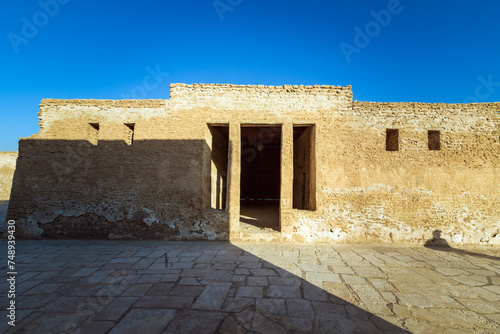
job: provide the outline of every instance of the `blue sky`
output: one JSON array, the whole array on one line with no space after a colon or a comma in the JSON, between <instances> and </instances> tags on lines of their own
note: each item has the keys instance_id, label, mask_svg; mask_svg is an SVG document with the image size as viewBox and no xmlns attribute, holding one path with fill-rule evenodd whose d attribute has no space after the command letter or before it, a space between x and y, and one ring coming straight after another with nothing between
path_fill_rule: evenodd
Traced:
<instances>
[{"instance_id":1,"label":"blue sky","mask_svg":"<svg viewBox=\"0 0 500 334\"><path fill-rule=\"evenodd\" d=\"M362 101L402 101L455 103L500 101L500 2L488 0L466 1L395 0L383 1L344 1L322 0L299 1L245 0L122 1L108 0L14 0L6 2L0 16L0 108L1 118L0 151L16 151L19 137L26 137L38 131L38 105L43 98L83 99L168 98L169 83L221 83L277 85L298 84L353 85L354 99Z\"/></svg>"}]
</instances>

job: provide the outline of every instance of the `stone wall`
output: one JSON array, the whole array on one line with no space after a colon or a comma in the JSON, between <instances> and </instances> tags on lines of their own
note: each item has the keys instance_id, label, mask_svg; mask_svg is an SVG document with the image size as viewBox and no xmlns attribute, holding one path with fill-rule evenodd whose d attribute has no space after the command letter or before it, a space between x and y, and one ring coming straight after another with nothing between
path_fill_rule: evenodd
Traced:
<instances>
[{"instance_id":1,"label":"stone wall","mask_svg":"<svg viewBox=\"0 0 500 334\"><path fill-rule=\"evenodd\" d=\"M438 229L450 244L500 244L500 116L500 103L448 104L352 102L351 86L284 86L194 85L176 84L171 86L170 100L43 100L40 106L40 133L20 141L20 150L9 217L18 221L19 236L28 237L48 237L158 239L259 240L313 242L378 242L423 244ZM282 130L280 208L281 232L249 236L239 230L241 125L280 125ZM310 178L315 190L310 201L316 205L309 210L293 210L293 128L300 125L313 127L313 158ZM209 125L228 127L228 169L214 164L222 158L212 154L213 138ZM227 173L226 206L224 210L214 210L213 178L217 179L217 171ZM399 151L386 151L386 129L397 129L399 134ZM428 150L428 130L440 131L441 150Z\"/></svg>"},{"instance_id":2,"label":"stone wall","mask_svg":"<svg viewBox=\"0 0 500 334\"><path fill-rule=\"evenodd\" d=\"M354 102L352 110L338 114L337 119L328 125L330 134L317 141L318 152L328 152L327 156L318 159L320 205L316 216L307 219L296 217L303 222L297 229L314 239L321 235L321 230L311 230L312 222L323 221L323 236L337 240L352 242L375 242L422 243L432 238L434 230L442 230L442 237L452 243L478 244L483 243L498 244L500 240L500 186L500 130L499 103L462 105L456 104L388 103ZM399 129L399 151L385 151L386 129ZM428 150L427 130L439 130L441 134L441 150Z\"/></svg>"},{"instance_id":3,"label":"stone wall","mask_svg":"<svg viewBox=\"0 0 500 334\"><path fill-rule=\"evenodd\" d=\"M0 230L3 230L4 226L4 221L6 217L9 200L11 191L12 183L13 178L16 165L17 152L0 152Z\"/></svg>"}]
</instances>

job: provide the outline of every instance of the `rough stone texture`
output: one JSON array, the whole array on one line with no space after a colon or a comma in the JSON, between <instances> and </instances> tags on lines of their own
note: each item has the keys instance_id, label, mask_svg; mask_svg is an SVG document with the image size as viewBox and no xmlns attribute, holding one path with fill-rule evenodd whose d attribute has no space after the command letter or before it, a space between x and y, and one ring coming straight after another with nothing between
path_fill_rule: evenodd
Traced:
<instances>
[{"instance_id":1,"label":"rough stone texture","mask_svg":"<svg viewBox=\"0 0 500 334\"><path fill-rule=\"evenodd\" d=\"M133 309L108 333L113 334L131 334L143 332L152 333L161 333L163 328L170 322L175 315L175 310L157 310L137 309Z\"/></svg>"},{"instance_id":2,"label":"rough stone texture","mask_svg":"<svg viewBox=\"0 0 500 334\"><path fill-rule=\"evenodd\" d=\"M500 333L500 250L494 247L466 246L459 248L433 248L418 246L370 245L284 244L202 242L71 240L19 240L16 245L16 325L13 329L6 321L7 310L0 310L0 333L181 333L436 333ZM172 269L165 265L165 252L171 263L191 262L195 268L201 265L208 270L231 265L230 273L240 272L243 279L237 282L219 282L217 276L209 278L202 272L191 269ZM334 262L350 269L355 282L329 282L327 276L322 282L308 281L307 277L330 270ZM245 297L232 296L239 288L254 288L253 281L262 276L272 284L262 287L264 294ZM140 283L140 278L180 271L180 276L171 282ZM199 291L193 294L192 287L181 285L185 273L200 283ZM244 263L256 263L268 270L253 273L245 268ZM128 264L141 262L151 258L154 262L144 269L133 269ZM8 290L8 281L2 281L0 287L4 291ZM0 270L7 271L5 262L0 264ZM310 296L322 296L319 300Z\"/></svg>"},{"instance_id":3,"label":"rough stone texture","mask_svg":"<svg viewBox=\"0 0 500 334\"><path fill-rule=\"evenodd\" d=\"M0 152L0 225L1 223L0 230L3 230L3 223L6 217L7 211L11 190L12 182L14 175L15 167L16 169L17 152Z\"/></svg>"},{"instance_id":4,"label":"rough stone texture","mask_svg":"<svg viewBox=\"0 0 500 334\"><path fill-rule=\"evenodd\" d=\"M207 84L199 85L172 84L169 100L43 100L40 106L40 132L32 137L22 138L8 217L17 221L19 237L199 240L254 240L307 242L392 243L422 244L432 238L435 230L443 231L434 243L500 245L500 103L454 104L424 103L381 103L352 101L351 86L252 86ZM280 233L244 233L239 225L241 144L240 129L241 124L281 125ZM293 210L293 126L314 124L311 182L315 191L307 194L314 206L311 210ZM210 164L213 142L208 125L228 126L227 204L224 210L210 209L212 195ZM399 129L399 151L386 151L386 129ZM428 150L428 130L440 130L440 150Z\"/></svg>"}]
</instances>

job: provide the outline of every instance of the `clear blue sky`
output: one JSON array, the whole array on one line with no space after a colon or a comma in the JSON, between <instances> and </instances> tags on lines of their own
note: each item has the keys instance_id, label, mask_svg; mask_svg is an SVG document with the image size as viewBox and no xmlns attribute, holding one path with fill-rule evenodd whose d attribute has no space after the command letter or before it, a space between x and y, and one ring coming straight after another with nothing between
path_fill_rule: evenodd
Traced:
<instances>
[{"instance_id":1,"label":"clear blue sky","mask_svg":"<svg viewBox=\"0 0 500 334\"><path fill-rule=\"evenodd\" d=\"M268 0L144 0L140 1L92 0L13 0L4 2L0 17L0 110L1 116L0 151L16 151L19 137L26 137L38 131L38 105L43 98L73 99L78 98L119 99L129 97L168 99L169 83L222 83L275 85L302 84L353 85L354 99L365 101L403 101L460 103L466 101L500 101L500 2L488 0L461 1L402 0L398 1ZM157 71L156 79L148 73Z\"/></svg>"}]
</instances>

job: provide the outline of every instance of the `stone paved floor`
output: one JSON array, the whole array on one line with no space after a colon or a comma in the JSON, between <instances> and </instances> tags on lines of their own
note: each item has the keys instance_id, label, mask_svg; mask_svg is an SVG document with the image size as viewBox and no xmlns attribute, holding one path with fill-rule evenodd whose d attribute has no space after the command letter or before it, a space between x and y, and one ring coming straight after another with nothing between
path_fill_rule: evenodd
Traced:
<instances>
[{"instance_id":1,"label":"stone paved floor","mask_svg":"<svg viewBox=\"0 0 500 334\"><path fill-rule=\"evenodd\" d=\"M0 331L11 333L204 333L500 333L500 248L435 249L420 247L332 245L255 244L214 242L100 241L17 241L16 327L11 329L6 320L7 285L4 279L0 285L2 293ZM6 241L2 240L2 249L6 253ZM2 262L3 276L7 271Z\"/></svg>"}]
</instances>

